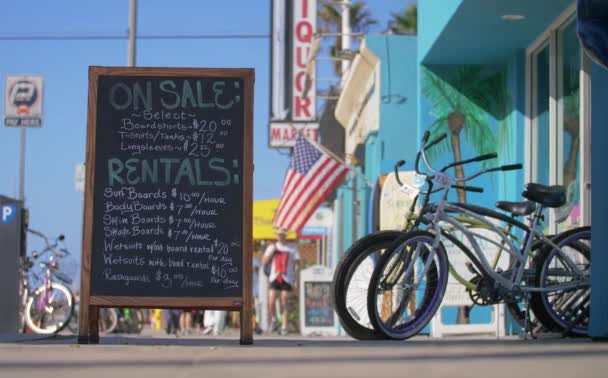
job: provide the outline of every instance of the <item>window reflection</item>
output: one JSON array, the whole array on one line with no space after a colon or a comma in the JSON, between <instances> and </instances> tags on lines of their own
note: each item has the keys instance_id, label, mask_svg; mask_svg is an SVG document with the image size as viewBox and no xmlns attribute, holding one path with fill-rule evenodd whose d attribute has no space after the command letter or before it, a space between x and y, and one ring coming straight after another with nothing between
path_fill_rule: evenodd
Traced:
<instances>
[{"instance_id":1,"label":"window reflection","mask_svg":"<svg viewBox=\"0 0 608 378\"><path fill-rule=\"evenodd\" d=\"M559 184L564 185L567 190L567 204L562 208L556 210L556 220L564 223L560 226L561 230L579 225L581 221L580 212L580 127L579 123L580 105L580 79L579 75L580 67L580 49L576 31L576 22L572 22L558 32L558 51L559 55L558 64L558 105L557 124L560 136L558 149L561 165L559 165L561 171L558 176Z\"/></svg>"}]
</instances>

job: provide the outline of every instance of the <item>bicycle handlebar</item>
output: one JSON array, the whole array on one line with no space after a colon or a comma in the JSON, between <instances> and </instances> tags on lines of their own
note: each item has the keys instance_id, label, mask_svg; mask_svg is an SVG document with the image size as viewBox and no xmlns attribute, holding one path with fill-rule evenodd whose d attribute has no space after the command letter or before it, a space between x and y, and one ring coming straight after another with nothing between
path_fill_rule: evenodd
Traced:
<instances>
[{"instance_id":1,"label":"bicycle handlebar","mask_svg":"<svg viewBox=\"0 0 608 378\"><path fill-rule=\"evenodd\" d=\"M466 191L472 192L483 193L484 191L483 187L468 186L452 185L451 187L456 189L460 189Z\"/></svg>"},{"instance_id":2,"label":"bicycle handlebar","mask_svg":"<svg viewBox=\"0 0 608 378\"><path fill-rule=\"evenodd\" d=\"M497 158L497 153L489 153L472 158L455 162L443 167L440 172L444 172L449 168L474 162L484 161L487 160Z\"/></svg>"},{"instance_id":3,"label":"bicycle handlebar","mask_svg":"<svg viewBox=\"0 0 608 378\"><path fill-rule=\"evenodd\" d=\"M430 131L427 130L423 135L422 142L423 146L427 142L429 137L430 137Z\"/></svg>"},{"instance_id":4,"label":"bicycle handlebar","mask_svg":"<svg viewBox=\"0 0 608 378\"><path fill-rule=\"evenodd\" d=\"M504 165L501 167L500 167L502 171L517 170L524 168L522 164L512 164L510 165Z\"/></svg>"},{"instance_id":5,"label":"bicycle handlebar","mask_svg":"<svg viewBox=\"0 0 608 378\"><path fill-rule=\"evenodd\" d=\"M425 145L430 135L428 131L424 133L421 149L417 154L415 164L416 173L423 175L426 175L419 170L420 156L428 170L433 173L433 177L426 174L428 180L432 180L437 173L443 172L452 167L469 163L482 161L496 158L498 154L494 153L485 154L472 158L452 163L444 167L439 171L434 170L429 163L426 156L426 148L431 147L445 138L448 134L444 134L432 141L429 145ZM504 171L509 170L522 169L522 164L512 164L510 165L506 165L499 167L482 170L470 176L463 178L456 178L452 177L452 180L457 183L468 181L481 175L490 172L500 170ZM469 191L479 192L480 188L483 192L483 188L474 187L470 187L475 189ZM462 187L458 187L464 190Z\"/></svg>"},{"instance_id":6,"label":"bicycle handlebar","mask_svg":"<svg viewBox=\"0 0 608 378\"><path fill-rule=\"evenodd\" d=\"M403 186L404 185L401 181L399 177L398 170L398 168L402 166L406 163L405 160L401 160L397 162L394 167L394 171L396 179L399 185Z\"/></svg>"},{"instance_id":7,"label":"bicycle handlebar","mask_svg":"<svg viewBox=\"0 0 608 378\"><path fill-rule=\"evenodd\" d=\"M65 241L65 237L62 233L56 238L53 244L49 241L48 237L41 232L30 228L28 228L27 231L34 235L38 236L43 240L45 244L45 248L39 253L33 252L32 257L36 260L44 255L49 252L52 252L54 258L56 256L61 258L65 257L71 253L65 248L58 248L60 242Z\"/></svg>"},{"instance_id":8,"label":"bicycle handlebar","mask_svg":"<svg viewBox=\"0 0 608 378\"><path fill-rule=\"evenodd\" d=\"M427 145L426 144L425 149L428 149L439 143L444 139L447 137L447 133L445 133L436 138L431 142Z\"/></svg>"}]
</instances>

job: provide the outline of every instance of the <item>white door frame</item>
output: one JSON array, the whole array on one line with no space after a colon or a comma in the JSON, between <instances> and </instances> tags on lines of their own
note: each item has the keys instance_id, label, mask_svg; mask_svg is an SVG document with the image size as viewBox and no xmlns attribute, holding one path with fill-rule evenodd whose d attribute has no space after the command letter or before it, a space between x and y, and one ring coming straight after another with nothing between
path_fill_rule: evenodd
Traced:
<instances>
[{"instance_id":1,"label":"white door frame","mask_svg":"<svg viewBox=\"0 0 608 378\"><path fill-rule=\"evenodd\" d=\"M536 69L538 64L534 56L548 45L550 53L549 114L549 182L553 185L558 183L562 174L560 169L563 153L560 141L563 131L558 128L558 104L563 72L558 72L561 58L557 53L559 47L558 33L563 27L574 19L576 15L576 4L573 2L526 50L526 101L525 176L526 182L532 182L536 180L537 174L536 170L538 157L534 142L537 140L537 128L533 127L536 116L535 96L537 92ZM591 81L589 60L581 49L580 90L580 144L580 193L581 223L588 226L591 221L590 153L590 148L584 148L591 145L590 132L590 102L591 96L590 87ZM555 222L555 211L549 211L549 233L557 233L557 226Z\"/></svg>"}]
</instances>

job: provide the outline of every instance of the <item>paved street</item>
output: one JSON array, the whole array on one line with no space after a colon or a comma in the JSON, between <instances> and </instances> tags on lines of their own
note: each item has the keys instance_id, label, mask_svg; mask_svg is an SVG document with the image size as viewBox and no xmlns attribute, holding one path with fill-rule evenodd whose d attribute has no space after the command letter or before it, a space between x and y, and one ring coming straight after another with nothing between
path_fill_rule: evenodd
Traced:
<instances>
[{"instance_id":1,"label":"paved street","mask_svg":"<svg viewBox=\"0 0 608 378\"><path fill-rule=\"evenodd\" d=\"M420 337L404 342L358 342L348 338L317 338L265 336L257 337L253 346L240 346L235 335L223 337L200 337L176 338L148 332L141 336L115 336L102 338L100 345L76 345L74 337L64 336L48 340L34 340L34 336L0 338L0 377L117 377L128 376L181 378L206 376L223 377L381 377L386 375L424 377L510 377L608 377L608 343L592 342L586 339L575 340L569 339L522 340L516 337L499 340L489 337L433 339Z\"/></svg>"}]
</instances>

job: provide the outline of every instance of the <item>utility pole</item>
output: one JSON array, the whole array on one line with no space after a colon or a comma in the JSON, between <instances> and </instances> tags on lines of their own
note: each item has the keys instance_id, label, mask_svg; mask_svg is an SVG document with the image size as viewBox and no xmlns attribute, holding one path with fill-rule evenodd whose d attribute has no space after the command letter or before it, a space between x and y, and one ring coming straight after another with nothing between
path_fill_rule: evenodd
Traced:
<instances>
[{"instance_id":1,"label":"utility pole","mask_svg":"<svg viewBox=\"0 0 608 378\"><path fill-rule=\"evenodd\" d=\"M26 126L21 125L20 130L20 158L19 181L19 195L18 199L22 202L22 206L25 207L24 185L25 175L25 157L26 135Z\"/></svg>"},{"instance_id":2,"label":"utility pole","mask_svg":"<svg viewBox=\"0 0 608 378\"><path fill-rule=\"evenodd\" d=\"M128 35L129 39L128 46L128 67L136 67L136 32L137 10L137 0L129 0L129 22Z\"/></svg>"},{"instance_id":3,"label":"utility pole","mask_svg":"<svg viewBox=\"0 0 608 378\"><path fill-rule=\"evenodd\" d=\"M342 51L351 51L351 35L350 20L350 16L351 0L342 0L340 4L341 6L341 33ZM342 58L341 61L342 85L343 83L350 65L350 60Z\"/></svg>"},{"instance_id":4,"label":"utility pole","mask_svg":"<svg viewBox=\"0 0 608 378\"><path fill-rule=\"evenodd\" d=\"M359 207L357 183L358 179L355 168L352 163L354 159L351 158L346 161L347 164L352 171L352 179L351 183L352 193L352 203L351 244L357 239L359 218ZM342 51L351 51L351 37L350 16L351 0L340 0L341 12L341 39ZM350 60L345 58L341 51L338 52L341 59L341 87L344 87L345 78L350 66Z\"/></svg>"}]
</instances>

